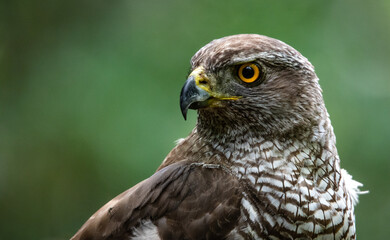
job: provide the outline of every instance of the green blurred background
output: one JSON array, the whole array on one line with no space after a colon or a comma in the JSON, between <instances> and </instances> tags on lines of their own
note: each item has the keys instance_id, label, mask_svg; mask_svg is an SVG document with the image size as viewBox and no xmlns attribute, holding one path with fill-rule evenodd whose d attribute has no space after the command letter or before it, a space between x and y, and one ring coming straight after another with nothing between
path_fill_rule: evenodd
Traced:
<instances>
[{"instance_id":1,"label":"green blurred background","mask_svg":"<svg viewBox=\"0 0 390 240\"><path fill-rule=\"evenodd\" d=\"M364 183L370 194L361 196L356 212L359 239L388 239L390 232L390 104L390 0L273 1L248 0L240 1L149 0L81 1L26 0L14 1L0 0L0 239L69 239L92 213L116 195L152 174L173 146L175 140L188 134L195 124L196 116L192 111L188 121L184 121L179 110L179 93L189 69L189 58L201 47L213 39L237 33L258 33L281 39L296 48L314 64L324 92L324 96L337 137L341 163L356 179Z\"/></svg>"}]
</instances>

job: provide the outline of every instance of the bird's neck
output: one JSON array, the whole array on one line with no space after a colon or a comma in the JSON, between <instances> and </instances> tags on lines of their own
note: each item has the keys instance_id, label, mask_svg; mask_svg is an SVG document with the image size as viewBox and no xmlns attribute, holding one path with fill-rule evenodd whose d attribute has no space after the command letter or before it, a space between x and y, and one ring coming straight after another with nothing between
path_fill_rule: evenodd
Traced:
<instances>
[{"instance_id":1,"label":"bird's neck","mask_svg":"<svg viewBox=\"0 0 390 240\"><path fill-rule=\"evenodd\" d=\"M309 128L301 129L297 129L286 135L275 135L263 134L260 128L254 125L243 128L234 124L213 126L212 122L207 125L203 122L199 122L193 131L186 139L180 140L178 144L167 157L159 169L178 161L200 162L210 164L216 164L223 165L231 169L239 176L248 177L248 171L255 171L258 175L264 172L282 175L289 174L292 176L302 176L314 179L328 178L329 179L333 178L332 182L338 182L340 169L338 155L335 143L335 139L332 126L326 112L326 116Z\"/></svg>"}]
</instances>

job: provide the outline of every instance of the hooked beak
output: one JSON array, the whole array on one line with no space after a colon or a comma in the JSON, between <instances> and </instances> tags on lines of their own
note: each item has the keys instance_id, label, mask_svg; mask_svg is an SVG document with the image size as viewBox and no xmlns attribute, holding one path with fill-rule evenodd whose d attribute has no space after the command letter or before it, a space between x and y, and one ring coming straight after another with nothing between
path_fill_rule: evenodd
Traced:
<instances>
[{"instance_id":1,"label":"hooked beak","mask_svg":"<svg viewBox=\"0 0 390 240\"><path fill-rule=\"evenodd\" d=\"M209 93L203 89L197 86L194 76L190 75L184 85L181 91L180 98L180 106L182 114L185 120L186 120L187 112L189 108L192 109L198 109L202 107L208 107L207 100L211 97Z\"/></svg>"},{"instance_id":2,"label":"hooked beak","mask_svg":"<svg viewBox=\"0 0 390 240\"><path fill-rule=\"evenodd\" d=\"M190 74L183 87L181 91L180 98L180 106L182 114L185 120L186 120L187 113L188 109L198 109L207 107L212 106L220 106L219 102L222 100L236 100L240 98L235 96L226 96L222 94L212 91L210 81L206 74L204 72L204 67L198 67Z\"/></svg>"}]
</instances>

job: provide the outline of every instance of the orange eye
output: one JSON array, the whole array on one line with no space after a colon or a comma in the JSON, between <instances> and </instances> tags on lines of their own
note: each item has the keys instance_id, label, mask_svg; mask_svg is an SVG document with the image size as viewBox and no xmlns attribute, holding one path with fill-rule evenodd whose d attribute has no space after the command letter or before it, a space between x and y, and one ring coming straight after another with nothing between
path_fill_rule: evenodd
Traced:
<instances>
[{"instance_id":1,"label":"orange eye","mask_svg":"<svg viewBox=\"0 0 390 240\"><path fill-rule=\"evenodd\" d=\"M255 81L259 78L260 73L260 69L259 68L256 64L252 63L246 63L242 65L241 65L238 70L238 75L241 80L247 83L251 83Z\"/></svg>"}]
</instances>

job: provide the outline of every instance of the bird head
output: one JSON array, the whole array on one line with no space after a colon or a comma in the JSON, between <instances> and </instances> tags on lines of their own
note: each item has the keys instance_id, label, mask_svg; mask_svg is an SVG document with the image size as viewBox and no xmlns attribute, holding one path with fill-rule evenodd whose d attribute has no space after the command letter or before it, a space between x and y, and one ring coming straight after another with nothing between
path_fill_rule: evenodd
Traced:
<instances>
[{"instance_id":1,"label":"bird head","mask_svg":"<svg viewBox=\"0 0 390 240\"><path fill-rule=\"evenodd\" d=\"M318 79L310 62L297 51L288 45L278 40L264 36L253 34L243 34L230 36L215 40L201 48L191 59L191 71L182 89L180 97L180 105L182 113L185 119L188 109L197 109L199 114L198 123L212 127L224 127L229 126L235 128L254 127L264 134L286 133L299 127L306 129L320 120L325 110L320 87L318 83Z\"/></svg>"}]
</instances>

